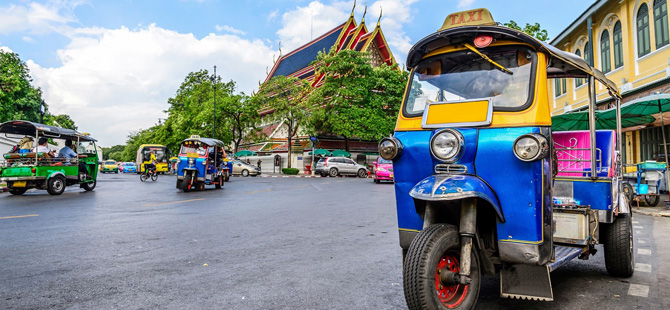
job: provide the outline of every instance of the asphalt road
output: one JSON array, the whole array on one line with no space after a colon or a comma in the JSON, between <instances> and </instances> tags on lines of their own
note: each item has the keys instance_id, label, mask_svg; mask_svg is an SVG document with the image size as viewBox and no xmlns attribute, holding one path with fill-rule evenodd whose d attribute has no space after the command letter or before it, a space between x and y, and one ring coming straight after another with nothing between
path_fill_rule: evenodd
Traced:
<instances>
[{"instance_id":1,"label":"asphalt road","mask_svg":"<svg viewBox=\"0 0 670 310\"><path fill-rule=\"evenodd\" d=\"M32 191L22 196L0 194L0 309L404 309L401 257L398 242L393 185L374 184L371 179L339 178L234 178L220 190L184 193L174 188L174 176L161 176L157 182L141 183L136 175L101 175L93 193L70 187L62 196L50 196L44 191ZM618 279L607 276L601 252L587 261L574 261L551 274L556 302L537 302L499 299L499 278L489 276L484 280L478 309L670 309L670 295L665 292L670 276L670 246L663 241L670 239L670 219L635 215L636 245L641 254L636 257L639 269L631 279Z\"/></svg>"}]
</instances>

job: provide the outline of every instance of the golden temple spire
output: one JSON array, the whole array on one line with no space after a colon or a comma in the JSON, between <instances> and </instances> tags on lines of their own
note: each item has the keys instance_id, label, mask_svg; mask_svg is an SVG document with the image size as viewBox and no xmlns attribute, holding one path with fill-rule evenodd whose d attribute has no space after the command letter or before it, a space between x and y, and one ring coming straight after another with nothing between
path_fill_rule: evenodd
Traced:
<instances>
[{"instance_id":1,"label":"golden temple spire","mask_svg":"<svg viewBox=\"0 0 670 310\"><path fill-rule=\"evenodd\" d=\"M365 22L365 16L367 12L367 3L366 1L364 13L362 19L361 24L364 24Z\"/></svg>"},{"instance_id":2,"label":"golden temple spire","mask_svg":"<svg viewBox=\"0 0 670 310\"><path fill-rule=\"evenodd\" d=\"M380 13L377 23L378 28L380 25L380 21L382 17L382 11L383 13L382 8L380 5Z\"/></svg>"},{"instance_id":3,"label":"golden temple spire","mask_svg":"<svg viewBox=\"0 0 670 310\"><path fill-rule=\"evenodd\" d=\"M350 16L352 19L354 16L354 12L356 5L356 0L354 0L354 3Z\"/></svg>"},{"instance_id":4,"label":"golden temple spire","mask_svg":"<svg viewBox=\"0 0 670 310\"><path fill-rule=\"evenodd\" d=\"M278 50L279 48L279 57L280 59L282 55L281 46L281 42L280 40L278 46L279 46Z\"/></svg>"}]
</instances>

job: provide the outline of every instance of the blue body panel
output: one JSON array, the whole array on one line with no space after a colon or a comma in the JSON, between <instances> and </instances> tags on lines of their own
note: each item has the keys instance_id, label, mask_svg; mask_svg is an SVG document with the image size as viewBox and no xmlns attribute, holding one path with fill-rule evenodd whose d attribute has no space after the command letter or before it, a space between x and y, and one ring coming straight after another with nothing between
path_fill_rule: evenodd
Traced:
<instances>
[{"instance_id":1,"label":"blue body panel","mask_svg":"<svg viewBox=\"0 0 670 310\"><path fill-rule=\"evenodd\" d=\"M574 199L580 202L581 205L590 205L592 209L603 210L612 210L612 189L611 191L612 183L610 182L595 182L590 180L576 181L573 180Z\"/></svg>"},{"instance_id":2,"label":"blue body panel","mask_svg":"<svg viewBox=\"0 0 670 310\"><path fill-rule=\"evenodd\" d=\"M505 221L497 220L498 239L502 241L530 243L541 243L543 239L543 221L551 212L550 208L551 204L546 201L548 196L543 198L544 172L550 173L547 161L542 160L528 163L520 160L513 154L513 143L520 135L540 132L540 127L522 127L520 128L504 128L478 129L474 128L458 129L463 135L465 142L463 156L455 163L468 166L468 174L474 175L459 180L459 186L466 187L462 182L473 182L470 186L473 190L477 188L482 197L487 195L494 206L498 203L500 212ZM431 182L429 178L434 172L434 166L440 162L433 158L429 149L430 138L437 130L423 131L396 132L394 136L404 145L403 153L394 163L396 198L399 230L421 231L424 222L416 212L413 198L408 194L416 185L426 179L426 187ZM549 210L543 207L549 205Z\"/></svg>"},{"instance_id":3,"label":"blue body panel","mask_svg":"<svg viewBox=\"0 0 670 310\"><path fill-rule=\"evenodd\" d=\"M189 166L188 162L189 158L185 156L179 156L180 161L177 167L177 175L183 177L184 175L184 170L186 169L193 170L197 170L198 172L197 176L202 178L205 174L205 165L203 165L203 161L207 159L205 158L195 158L194 164L193 165L189 167Z\"/></svg>"}]
</instances>

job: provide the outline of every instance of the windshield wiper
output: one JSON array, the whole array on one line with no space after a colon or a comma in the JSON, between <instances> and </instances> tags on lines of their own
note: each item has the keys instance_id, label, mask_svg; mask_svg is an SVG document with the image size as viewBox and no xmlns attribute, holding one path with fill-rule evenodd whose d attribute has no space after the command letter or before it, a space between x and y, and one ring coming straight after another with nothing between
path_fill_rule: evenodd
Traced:
<instances>
[{"instance_id":1,"label":"windshield wiper","mask_svg":"<svg viewBox=\"0 0 670 310\"><path fill-rule=\"evenodd\" d=\"M475 48L469 44L465 42L464 46L474 52L487 61L492 64L501 71L510 75L513 75L513 72L512 72L506 68L494 61L484 54L480 52Z\"/></svg>"}]
</instances>

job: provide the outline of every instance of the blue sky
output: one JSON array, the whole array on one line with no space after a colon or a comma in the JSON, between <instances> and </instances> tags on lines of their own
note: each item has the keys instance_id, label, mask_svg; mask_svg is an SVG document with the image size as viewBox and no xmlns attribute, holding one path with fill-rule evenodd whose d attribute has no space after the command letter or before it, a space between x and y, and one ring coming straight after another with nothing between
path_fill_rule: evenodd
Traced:
<instances>
[{"instance_id":1,"label":"blue sky","mask_svg":"<svg viewBox=\"0 0 670 310\"><path fill-rule=\"evenodd\" d=\"M102 0L5 0L0 3L0 48L15 52L29 65L34 85L42 89L53 113L69 113L82 131L90 132L105 146L124 143L130 131L149 127L165 116L168 98L173 96L186 74L203 69L211 70L214 65L224 80L236 80L240 92L251 93L266 76L266 69L272 68L272 58L278 56L279 41L284 54L345 21L351 11L353 1L308 0ZM407 51L413 43L438 29L449 13L480 7L488 8L497 22L513 20L520 24L539 22L554 37L580 15L594 1L500 0L379 0L368 2L366 21L368 28L374 27L381 7L383 11L381 25L398 63L404 63ZM359 1L354 12L358 23L363 15L365 1Z\"/></svg>"}]
</instances>

